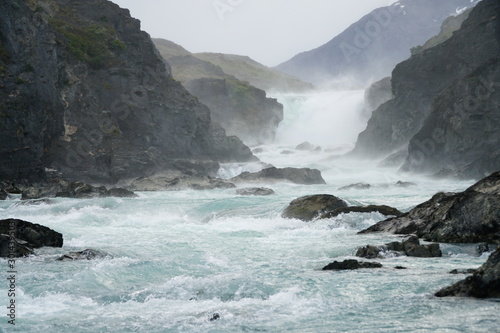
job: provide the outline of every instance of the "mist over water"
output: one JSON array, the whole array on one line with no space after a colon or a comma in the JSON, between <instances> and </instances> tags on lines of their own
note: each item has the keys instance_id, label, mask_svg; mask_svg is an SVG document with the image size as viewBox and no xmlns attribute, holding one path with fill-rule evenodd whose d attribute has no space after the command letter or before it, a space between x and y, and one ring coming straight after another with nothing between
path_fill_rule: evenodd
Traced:
<instances>
[{"instance_id":1,"label":"mist over water","mask_svg":"<svg viewBox=\"0 0 500 333\"><path fill-rule=\"evenodd\" d=\"M335 148L354 145L358 135L366 126L366 122L361 115L363 106L364 90L350 90L346 91L337 90L333 91L325 91L299 95L293 94L278 94L274 96L284 107L284 119L280 124L277 131L276 144L294 146L306 141L324 148Z\"/></svg>"}]
</instances>

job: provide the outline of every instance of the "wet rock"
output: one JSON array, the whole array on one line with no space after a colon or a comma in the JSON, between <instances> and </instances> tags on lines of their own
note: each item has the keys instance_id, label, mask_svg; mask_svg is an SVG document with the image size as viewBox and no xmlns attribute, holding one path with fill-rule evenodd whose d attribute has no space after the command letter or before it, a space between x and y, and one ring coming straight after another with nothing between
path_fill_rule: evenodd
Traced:
<instances>
[{"instance_id":1,"label":"wet rock","mask_svg":"<svg viewBox=\"0 0 500 333\"><path fill-rule=\"evenodd\" d=\"M450 296L461 297L490 298L500 298L500 247L495 252L491 254L487 261L472 275L463 280L458 282L451 286L442 289L434 295L438 297L446 297Z\"/></svg>"},{"instance_id":2,"label":"wet rock","mask_svg":"<svg viewBox=\"0 0 500 333\"><path fill-rule=\"evenodd\" d=\"M236 194L246 196L266 196L275 194L275 193L272 189L260 187L258 188L246 188L238 189L236 190Z\"/></svg>"},{"instance_id":3,"label":"wet rock","mask_svg":"<svg viewBox=\"0 0 500 333\"><path fill-rule=\"evenodd\" d=\"M6 200L7 198L7 194L4 190L0 188L0 200Z\"/></svg>"},{"instance_id":4,"label":"wet rock","mask_svg":"<svg viewBox=\"0 0 500 333\"><path fill-rule=\"evenodd\" d=\"M370 184L362 183L355 183L357 184L353 184L345 186L338 188L338 190L365 190L371 188L371 186Z\"/></svg>"},{"instance_id":5,"label":"wet rock","mask_svg":"<svg viewBox=\"0 0 500 333\"><path fill-rule=\"evenodd\" d=\"M395 266L394 268L398 270L404 270L408 268L401 266L400 266Z\"/></svg>"},{"instance_id":6,"label":"wet rock","mask_svg":"<svg viewBox=\"0 0 500 333\"><path fill-rule=\"evenodd\" d=\"M114 197L127 198L134 198L139 196L135 194L135 193L126 189L120 188L112 188L106 191L106 196Z\"/></svg>"},{"instance_id":7,"label":"wet rock","mask_svg":"<svg viewBox=\"0 0 500 333\"><path fill-rule=\"evenodd\" d=\"M63 243L63 235L47 227L18 219L5 219L0 221L0 234L6 235L10 240L10 237L15 238L15 242L19 245L19 250L18 252L21 256L28 252L23 247L32 248L39 248L45 246L58 247L62 247ZM4 237L2 240L2 250L6 246L5 242L9 240ZM2 256L5 254L3 251Z\"/></svg>"},{"instance_id":8,"label":"wet rock","mask_svg":"<svg viewBox=\"0 0 500 333\"><path fill-rule=\"evenodd\" d=\"M356 253L356 256L370 259L379 258L384 258L386 254L399 255L404 255L412 257L422 257L426 258L433 257L441 257L442 253L438 244L421 245L418 238L416 236L412 236L401 242L393 242L380 246L369 245L359 248Z\"/></svg>"},{"instance_id":9,"label":"wet rock","mask_svg":"<svg viewBox=\"0 0 500 333\"><path fill-rule=\"evenodd\" d=\"M458 243L475 243L484 242L492 244L500 244L500 172L496 172L483 179L463 192L457 193L438 193L429 200L417 206L409 212L397 217L384 220L359 233L384 232L399 234L414 234L427 241Z\"/></svg>"},{"instance_id":10,"label":"wet rock","mask_svg":"<svg viewBox=\"0 0 500 333\"><path fill-rule=\"evenodd\" d=\"M342 208L335 209L334 211L323 213L319 219L332 218L341 214L346 214L355 212L360 213L367 213L378 212L384 215L388 216L392 215L397 216L404 214L397 209L389 206L383 205L370 205L366 206L353 206Z\"/></svg>"},{"instance_id":11,"label":"wet rock","mask_svg":"<svg viewBox=\"0 0 500 333\"><path fill-rule=\"evenodd\" d=\"M56 260L61 261L86 260L101 259L109 257L109 254L99 251L91 249L84 249L86 250L75 252L70 252L56 259Z\"/></svg>"},{"instance_id":12,"label":"wet rock","mask_svg":"<svg viewBox=\"0 0 500 333\"><path fill-rule=\"evenodd\" d=\"M412 182L398 181L396 184L397 187L408 188L408 187L417 186L417 184Z\"/></svg>"},{"instance_id":13,"label":"wet rock","mask_svg":"<svg viewBox=\"0 0 500 333\"><path fill-rule=\"evenodd\" d=\"M0 234L0 257L5 258L14 258L27 256L33 254L33 248L29 246L28 242L19 239L14 237L10 237L9 235L5 234Z\"/></svg>"},{"instance_id":14,"label":"wet rock","mask_svg":"<svg viewBox=\"0 0 500 333\"><path fill-rule=\"evenodd\" d=\"M214 313L209 320L210 321L215 321L219 319L220 319L220 315L218 313Z\"/></svg>"},{"instance_id":15,"label":"wet rock","mask_svg":"<svg viewBox=\"0 0 500 333\"><path fill-rule=\"evenodd\" d=\"M488 243L481 243L476 246L476 252L479 256L486 252L488 252L490 251Z\"/></svg>"},{"instance_id":16,"label":"wet rock","mask_svg":"<svg viewBox=\"0 0 500 333\"><path fill-rule=\"evenodd\" d=\"M347 207L347 204L341 199L332 195L324 194L312 195L301 197L292 201L282 213L282 218L290 218L299 219L305 221L310 221L329 211L334 211L338 209Z\"/></svg>"},{"instance_id":17,"label":"wet rock","mask_svg":"<svg viewBox=\"0 0 500 333\"><path fill-rule=\"evenodd\" d=\"M295 147L296 150L309 151L314 150L315 148L315 146L307 141L300 144Z\"/></svg>"},{"instance_id":18,"label":"wet rock","mask_svg":"<svg viewBox=\"0 0 500 333\"><path fill-rule=\"evenodd\" d=\"M306 185L319 184L327 184L322 177L320 171L316 169L304 168L282 168L270 167L254 173L245 172L229 180L233 182L261 182L265 183L274 182L283 182L283 181Z\"/></svg>"},{"instance_id":19,"label":"wet rock","mask_svg":"<svg viewBox=\"0 0 500 333\"><path fill-rule=\"evenodd\" d=\"M477 272L479 270L475 269L465 269L461 270L455 269L451 271L448 273L456 275L459 274L473 274Z\"/></svg>"},{"instance_id":20,"label":"wet rock","mask_svg":"<svg viewBox=\"0 0 500 333\"><path fill-rule=\"evenodd\" d=\"M129 189L136 191L174 191L190 189L197 190L227 189L236 187L237 186L223 179L208 177L172 177L155 176L151 177L141 177L131 182Z\"/></svg>"},{"instance_id":21,"label":"wet rock","mask_svg":"<svg viewBox=\"0 0 500 333\"><path fill-rule=\"evenodd\" d=\"M356 260L353 259L349 259L342 262L335 261L329 264L322 268L322 270L351 270L367 268L379 268L383 267L382 264L375 262L360 262Z\"/></svg>"},{"instance_id":22,"label":"wet rock","mask_svg":"<svg viewBox=\"0 0 500 333\"><path fill-rule=\"evenodd\" d=\"M280 154L284 155L288 155L295 154L295 152L290 150L282 150Z\"/></svg>"}]
</instances>

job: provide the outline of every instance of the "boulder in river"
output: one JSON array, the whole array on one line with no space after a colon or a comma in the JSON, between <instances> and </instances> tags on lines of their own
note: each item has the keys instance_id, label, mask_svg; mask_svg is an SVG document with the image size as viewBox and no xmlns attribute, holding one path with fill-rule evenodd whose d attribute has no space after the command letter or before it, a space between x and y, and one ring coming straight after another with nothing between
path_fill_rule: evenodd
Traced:
<instances>
[{"instance_id":1,"label":"boulder in river","mask_svg":"<svg viewBox=\"0 0 500 333\"><path fill-rule=\"evenodd\" d=\"M236 192L237 195L248 196L266 196L275 194L275 193L272 189L260 187L256 187L258 188L245 188L237 189Z\"/></svg>"},{"instance_id":2,"label":"boulder in river","mask_svg":"<svg viewBox=\"0 0 500 333\"><path fill-rule=\"evenodd\" d=\"M500 246L495 252L491 254L486 263L481 266L473 275L450 286L442 289L434 295L438 297L446 297L450 296L463 297L488 298L500 298Z\"/></svg>"},{"instance_id":3,"label":"boulder in river","mask_svg":"<svg viewBox=\"0 0 500 333\"><path fill-rule=\"evenodd\" d=\"M110 256L109 255L109 254L99 251L91 249L84 249L86 250L75 252L70 252L66 254L65 254L57 259L59 261L64 261L83 260L102 259Z\"/></svg>"},{"instance_id":4,"label":"boulder in river","mask_svg":"<svg viewBox=\"0 0 500 333\"><path fill-rule=\"evenodd\" d=\"M335 209L334 211L330 211L322 214L319 218L321 219L332 218L341 214L356 213L368 213L377 212L384 215L388 216L392 215L397 216L404 214L397 209L389 206L383 205L369 205L367 206L352 206Z\"/></svg>"},{"instance_id":5,"label":"boulder in river","mask_svg":"<svg viewBox=\"0 0 500 333\"><path fill-rule=\"evenodd\" d=\"M398 255L404 255L412 257L441 257L442 255L439 244L435 244L421 245L418 238L415 236L411 236L401 242L393 242L380 246L369 245L359 248L356 253L356 256L370 259L377 258L384 258L384 255L388 253Z\"/></svg>"},{"instance_id":6,"label":"boulder in river","mask_svg":"<svg viewBox=\"0 0 500 333\"><path fill-rule=\"evenodd\" d=\"M351 270L367 268L379 268L383 267L381 263L375 262L360 262L356 260L352 259L349 259L342 262L335 261L329 264L322 268L322 270Z\"/></svg>"},{"instance_id":7,"label":"boulder in river","mask_svg":"<svg viewBox=\"0 0 500 333\"><path fill-rule=\"evenodd\" d=\"M370 189L371 187L371 185L366 183L354 183L356 184L352 184L338 188L338 190L363 190Z\"/></svg>"},{"instance_id":8,"label":"boulder in river","mask_svg":"<svg viewBox=\"0 0 500 333\"><path fill-rule=\"evenodd\" d=\"M384 232L399 234L413 234L428 241L458 243L475 243L484 242L492 244L500 244L500 172L496 172L481 180L463 192L457 193L438 193L429 200L417 206L408 212L400 216L382 221L359 233Z\"/></svg>"},{"instance_id":9,"label":"boulder in river","mask_svg":"<svg viewBox=\"0 0 500 333\"><path fill-rule=\"evenodd\" d=\"M11 254L16 257L23 256L30 253L29 248L39 248L45 246L58 247L62 247L63 243L63 235L47 227L18 219L5 219L0 221L0 234L2 235L0 248L2 249L1 256L3 257L7 257ZM9 243L12 239L16 246L16 250L9 254Z\"/></svg>"},{"instance_id":10,"label":"boulder in river","mask_svg":"<svg viewBox=\"0 0 500 333\"><path fill-rule=\"evenodd\" d=\"M320 194L318 195L312 195L301 197L292 201L286 209L282 212L282 217L299 219L305 221L310 221L316 219L326 212L348 207L347 204L341 199L335 196L326 194Z\"/></svg>"},{"instance_id":11,"label":"boulder in river","mask_svg":"<svg viewBox=\"0 0 500 333\"><path fill-rule=\"evenodd\" d=\"M306 185L321 184L327 184L322 177L320 171L316 169L304 168L282 168L270 167L254 173L244 172L237 176L230 179L233 182L260 182L264 183L275 182L283 182L283 181Z\"/></svg>"}]
</instances>

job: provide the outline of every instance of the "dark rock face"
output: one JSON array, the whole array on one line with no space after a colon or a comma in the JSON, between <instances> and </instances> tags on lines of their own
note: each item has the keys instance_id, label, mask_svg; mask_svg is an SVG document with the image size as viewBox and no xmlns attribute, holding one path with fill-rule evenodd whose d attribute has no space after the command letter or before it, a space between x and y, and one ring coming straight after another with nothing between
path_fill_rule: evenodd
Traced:
<instances>
[{"instance_id":1,"label":"dark rock face","mask_svg":"<svg viewBox=\"0 0 500 333\"><path fill-rule=\"evenodd\" d=\"M244 172L237 176L230 179L231 181L236 182L278 182L287 181L298 184L310 185L315 184L327 184L322 177L320 171L316 169L304 168L282 168L270 167L254 173Z\"/></svg>"},{"instance_id":2,"label":"dark rock face","mask_svg":"<svg viewBox=\"0 0 500 333\"><path fill-rule=\"evenodd\" d=\"M286 209L282 213L282 218L290 218L299 219L305 221L310 221L319 217L327 211L334 211L342 208L346 208L347 204L342 200L332 195L323 194L321 195L314 195L306 196L293 200Z\"/></svg>"},{"instance_id":3,"label":"dark rock face","mask_svg":"<svg viewBox=\"0 0 500 333\"><path fill-rule=\"evenodd\" d=\"M75 252L70 252L56 259L56 260L61 261L87 260L99 259L103 259L104 258L109 257L109 254L99 251L91 249L84 249L86 250Z\"/></svg>"},{"instance_id":4,"label":"dark rock face","mask_svg":"<svg viewBox=\"0 0 500 333\"><path fill-rule=\"evenodd\" d=\"M392 93L391 82L391 77L386 77L381 80L374 83L369 87L365 90L364 99L363 116L367 118L371 117L371 113L384 103L388 101L394 97Z\"/></svg>"},{"instance_id":5,"label":"dark rock face","mask_svg":"<svg viewBox=\"0 0 500 333\"><path fill-rule=\"evenodd\" d=\"M387 216L392 216L390 215L399 216L404 214L397 209L389 206L383 205L369 205L367 206L351 206L342 208L338 208L332 211L327 212L322 214L319 218L321 219L332 218L341 214L356 213L368 213L377 212Z\"/></svg>"},{"instance_id":6,"label":"dark rock face","mask_svg":"<svg viewBox=\"0 0 500 333\"><path fill-rule=\"evenodd\" d=\"M30 8L31 3L8 0L0 2L0 87L0 137L0 179L25 179L36 181L45 179L46 168L55 169L71 180L81 180L89 182L114 183L120 179L151 175L160 171L193 169L203 176L218 171L218 162L231 161L245 161L253 158L252 152L235 137L227 137L221 127L211 122L209 109L200 103L171 77L170 70L156 50L148 34L140 30L140 22L130 17L129 12L108 1L49 0L37 7Z\"/></svg>"},{"instance_id":7,"label":"dark rock face","mask_svg":"<svg viewBox=\"0 0 500 333\"><path fill-rule=\"evenodd\" d=\"M32 253L32 248L39 248L45 246L62 247L63 243L63 235L47 227L38 224L34 224L26 221L15 219L6 219L4 220L0 220L0 231L2 243L0 247L2 251L2 257L9 257L9 250L8 248L11 237L13 236L16 250L12 254L17 257L26 255Z\"/></svg>"},{"instance_id":8,"label":"dark rock face","mask_svg":"<svg viewBox=\"0 0 500 333\"><path fill-rule=\"evenodd\" d=\"M369 245L359 248L356 253L356 256L370 259L379 258L384 258L386 254L400 255L404 255L412 257L421 257L425 258L434 257L441 257L442 253L438 244L421 245L418 238L415 236L410 236L409 238L401 242L393 242L386 244L383 246L377 246Z\"/></svg>"},{"instance_id":9,"label":"dark rock face","mask_svg":"<svg viewBox=\"0 0 500 333\"><path fill-rule=\"evenodd\" d=\"M270 143L274 142L277 127L283 119L283 106L274 99L266 97L266 92L256 88L245 82L243 82L231 77L221 79L217 78L202 78L190 81L184 84L187 90L196 97L211 110L211 118L225 129L228 134L236 136L248 145L254 145Z\"/></svg>"},{"instance_id":10,"label":"dark rock face","mask_svg":"<svg viewBox=\"0 0 500 333\"><path fill-rule=\"evenodd\" d=\"M329 264L322 268L322 270L351 270L369 268L379 268L383 267L382 264L375 262L359 262L353 259L349 259L342 262L335 261Z\"/></svg>"},{"instance_id":11,"label":"dark rock face","mask_svg":"<svg viewBox=\"0 0 500 333\"><path fill-rule=\"evenodd\" d=\"M421 0L403 0L393 5L377 9L365 16L327 43L313 50L299 54L275 68L312 83L322 83L337 78L348 77L363 82L379 80L389 75L396 64L408 58L412 47L423 44L426 40L439 33L442 22L459 8L466 7L473 5L469 0L447 0L443 1Z\"/></svg>"},{"instance_id":12,"label":"dark rock face","mask_svg":"<svg viewBox=\"0 0 500 333\"><path fill-rule=\"evenodd\" d=\"M453 285L437 292L434 296L441 297L446 297L450 296L463 297L490 298L500 298L500 247L495 252L491 254L486 263L481 266L473 275L468 277L464 280L460 281Z\"/></svg>"},{"instance_id":13,"label":"dark rock face","mask_svg":"<svg viewBox=\"0 0 500 333\"><path fill-rule=\"evenodd\" d=\"M430 152L430 155L438 155L442 144L444 153L443 159L448 162L458 158L460 139L450 131L461 128L468 129L463 140L466 148L464 156L469 164L473 161L470 145L476 145L476 159L491 155L486 139L495 136L490 133L496 125L497 121L494 115L491 119L491 106L498 102L497 94L488 95L487 90L491 88L490 75L480 77L476 75L477 82L467 87L468 77L500 54L500 36L498 29L500 3L495 0L485 0L478 3L460 29L454 33L452 37L442 43L423 52L414 55L409 59L397 65L392 74L392 91L395 97L374 111L365 131L360 133L353 154L368 157L382 157L408 145L413 136L417 134L425 123L427 128L417 138L420 142L414 141L411 149L415 160L417 145L422 153ZM463 107L463 101L469 103L466 108L476 109L476 104L486 107L484 114L481 108L463 115L458 114ZM469 143L465 141L477 134L483 144L478 145L476 141ZM487 133L479 132L475 124L485 124ZM435 118L427 120L432 111L431 106L434 100ZM450 111L446 111L451 104L458 106ZM419 157L425 167L427 158ZM484 71L491 71L494 67L485 67ZM487 81L486 87L481 87L482 82ZM441 125L438 119L446 119ZM472 124L467 124L470 115ZM478 101L480 96L485 101ZM443 144L449 140L448 145Z\"/></svg>"},{"instance_id":14,"label":"dark rock face","mask_svg":"<svg viewBox=\"0 0 500 333\"><path fill-rule=\"evenodd\" d=\"M415 234L419 237L429 241L459 243L477 243L482 242L500 244L500 172L496 172L460 193L439 193L433 196L430 200L419 205L407 213L395 218L391 218L376 224L360 233L381 232L387 232L397 234Z\"/></svg>"},{"instance_id":15,"label":"dark rock face","mask_svg":"<svg viewBox=\"0 0 500 333\"><path fill-rule=\"evenodd\" d=\"M500 99L500 56L493 60L486 63L470 74L453 82L453 84L436 98L432 104L430 113L422 127L410 141L408 149L408 156L402 168L405 171L433 174L445 170L457 177L479 179L492 172L500 170L500 119L498 111L498 106Z\"/></svg>"},{"instance_id":16,"label":"dark rock face","mask_svg":"<svg viewBox=\"0 0 500 333\"><path fill-rule=\"evenodd\" d=\"M266 196L275 194L275 193L272 189L259 187L260 188L246 188L238 189L236 190L236 194L246 196Z\"/></svg>"}]
</instances>

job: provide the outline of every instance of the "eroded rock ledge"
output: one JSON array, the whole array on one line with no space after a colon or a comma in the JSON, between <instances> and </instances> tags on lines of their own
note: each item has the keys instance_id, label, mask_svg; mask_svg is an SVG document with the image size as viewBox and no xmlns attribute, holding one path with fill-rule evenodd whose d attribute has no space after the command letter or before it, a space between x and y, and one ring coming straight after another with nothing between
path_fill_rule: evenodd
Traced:
<instances>
[{"instance_id":1,"label":"eroded rock ledge","mask_svg":"<svg viewBox=\"0 0 500 333\"><path fill-rule=\"evenodd\" d=\"M438 193L429 200L417 206L409 212L397 217L382 221L359 233L384 232L396 234L414 234L427 241L458 243L475 243L484 242L492 244L500 244L500 172L495 172L462 192L458 193Z\"/></svg>"}]
</instances>

